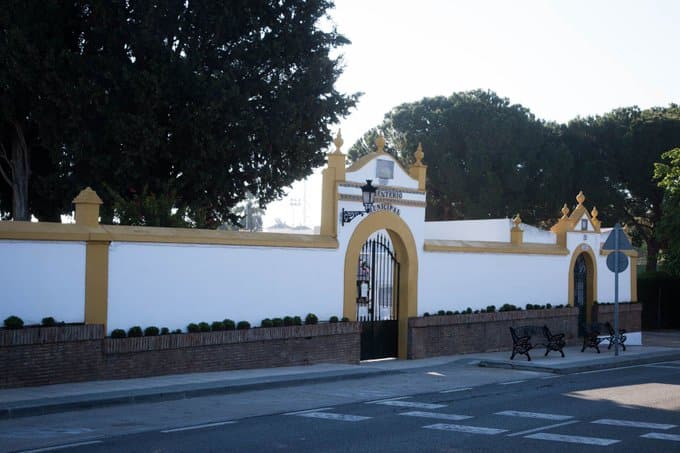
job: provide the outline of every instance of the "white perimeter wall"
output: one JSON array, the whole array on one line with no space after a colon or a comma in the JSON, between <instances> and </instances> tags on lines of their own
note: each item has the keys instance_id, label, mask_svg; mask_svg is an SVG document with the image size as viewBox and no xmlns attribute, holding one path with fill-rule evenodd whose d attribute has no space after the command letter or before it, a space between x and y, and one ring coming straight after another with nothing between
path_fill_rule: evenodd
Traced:
<instances>
[{"instance_id":1,"label":"white perimeter wall","mask_svg":"<svg viewBox=\"0 0 680 453\"><path fill-rule=\"evenodd\" d=\"M108 331L118 328L127 329L133 325L166 327L186 329L188 323L221 321L226 318L236 321L245 320L257 327L264 318L300 315L303 319L310 311L324 321L333 315L342 317L342 273L344 256L336 250L262 247L244 247L209 245L119 243L111 243L109 269Z\"/></svg>"},{"instance_id":2,"label":"white perimeter wall","mask_svg":"<svg viewBox=\"0 0 680 453\"><path fill-rule=\"evenodd\" d=\"M441 240L459 240L480 241L503 242L510 242L510 230L513 225L509 219L490 219L486 220L435 221L431 222L424 222L425 234L426 239Z\"/></svg>"},{"instance_id":3,"label":"white perimeter wall","mask_svg":"<svg viewBox=\"0 0 680 453\"><path fill-rule=\"evenodd\" d=\"M53 316L57 321L72 322L84 322L85 288L85 244L80 242L16 241L4 240L0 242L0 322L12 315L22 318L25 324L38 324L44 317Z\"/></svg>"},{"instance_id":4,"label":"white perimeter wall","mask_svg":"<svg viewBox=\"0 0 680 453\"><path fill-rule=\"evenodd\" d=\"M441 310L463 310L467 308L480 309L490 305L495 305L497 309L507 302L524 308L527 303L538 304L567 304L567 293L568 289L567 272L569 257L561 256L467 253L423 252L420 265L419 302L418 312L420 316L425 312L431 313Z\"/></svg>"}]
</instances>

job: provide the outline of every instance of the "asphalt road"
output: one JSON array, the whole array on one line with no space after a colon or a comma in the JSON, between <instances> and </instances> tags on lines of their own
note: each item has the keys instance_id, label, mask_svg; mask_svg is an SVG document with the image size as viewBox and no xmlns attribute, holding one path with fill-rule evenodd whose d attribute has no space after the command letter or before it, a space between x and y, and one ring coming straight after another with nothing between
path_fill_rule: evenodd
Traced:
<instances>
[{"instance_id":1,"label":"asphalt road","mask_svg":"<svg viewBox=\"0 0 680 453\"><path fill-rule=\"evenodd\" d=\"M263 391L162 403L126 406L0 422L0 440L6 446L32 445L36 438L61 430L61 440L66 439L70 429L73 442L49 444L64 451L92 452L257 451L283 450L296 452L457 451L484 450L522 451L592 451L607 448L623 451L680 451L680 361L561 376L513 371L483 372L463 367L438 371L414 370L411 374ZM108 430L97 429L99 425L108 425Z\"/></svg>"}]
</instances>

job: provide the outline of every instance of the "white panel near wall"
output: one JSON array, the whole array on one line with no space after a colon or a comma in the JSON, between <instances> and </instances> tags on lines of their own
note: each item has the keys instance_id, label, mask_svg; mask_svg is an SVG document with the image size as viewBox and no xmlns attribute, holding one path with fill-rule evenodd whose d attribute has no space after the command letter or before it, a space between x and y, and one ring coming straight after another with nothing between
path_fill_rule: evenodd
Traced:
<instances>
[{"instance_id":1,"label":"white panel near wall","mask_svg":"<svg viewBox=\"0 0 680 453\"><path fill-rule=\"evenodd\" d=\"M527 303L536 304L567 304L567 278L568 256L552 256L505 254L426 252L422 255L420 270L420 294L418 311L420 315L425 312L434 313L440 310L482 309L489 305L495 305L497 309L507 302L524 308Z\"/></svg>"},{"instance_id":2,"label":"white panel near wall","mask_svg":"<svg viewBox=\"0 0 680 453\"><path fill-rule=\"evenodd\" d=\"M310 311L324 321L333 315L342 316L342 273L344 256L336 250L201 245L113 243L110 249L108 323L109 331L118 328L126 329L134 325L163 327L186 329L188 322L211 322L228 318L236 321L245 320L257 327L264 318L300 315L303 319Z\"/></svg>"},{"instance_id":3,"label":"white panel near wall","mask_svg":"<svg viewBox=\"0 0 680 453\"><path fill-rule=\"evenodd\" d=\"M606 264L606 256L602 255L598 255L598 289L597 301L606 303L615 301L615 274L609 270ZM628 268L624 271L619 273L618 278L619 289L618 298L619 302L629 302L631 298L631 289L630 274L631 268L629 259L629 263Z\"/></svg>"},{"instance_id":4,"label":"white panel near wall","mask_svg":"<svg viewBox=\"0 0 680 453\"><path fill-rule=\"evenodd\" d=\"M85 244L81 242L13 241L4 239L0 244L0 322L12 315L18 316L23 319L25 324L38 324L44 317L53 316L57 321L72 322L84 322L85 286Z\"/></svg>"}]
</instances>

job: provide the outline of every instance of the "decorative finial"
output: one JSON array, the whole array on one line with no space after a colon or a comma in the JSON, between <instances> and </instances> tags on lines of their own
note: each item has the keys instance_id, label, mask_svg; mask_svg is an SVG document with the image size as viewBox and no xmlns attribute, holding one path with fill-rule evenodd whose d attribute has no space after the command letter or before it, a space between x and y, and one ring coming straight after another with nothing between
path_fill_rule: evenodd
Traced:
<instances>
[{"instance_id":1,"label":"decorative finial","mask_svg":"<svg viewBox=\"0 0 680 453\"><path fill-rule=\"evenodd\" d=\"M377 152L380 153L384 153L385 139L381 132L381 134L376 138L375 143L377 148Z\"/></svg>"},{"instance_id":2,"label":"decorative finial","mask_svg":"<svg viewBox=\"0 0 680 453\"><path fill-rule=\"evenodd\" d=\"M344 141L342 138L340 129L338 129L338 132L334 140L334 143L336 147L335 153L341 153L341 148L344 143Z\"/></svg>"},{"instance_id":3,"label":"decorative finial","mask_svg":"<svg viewBox=\"0 0 680 453\"><path fill-rule=\"evenodd\" d=\"M578 195L577 194L576 199L579 205L582 205L586 198L582 191L580 191Z\"/></svg>"},{"instance_id":4,"label":"decorative finial","mask_svg":"<svg viewBox=\"0 0 680 453\"><path fill-rule=\"evenodd\" d=\"M597 220L597 217L599 213L596 207L594 206L591 212L592 221L593 220Z\"/></svg>"},{"instance_id":5,"label":"decorative finial","mask_svg":"<svg viewBox=\"0 0 680 453\"><path fill-rule=\"evenodd\" d=\"M415 163L416 166L420 166L423 165L422 162L423 156L424 158L424 153L422 149L422 144L419 142L417 149L415 153L416 162Z\"/></svg>"},{"instance_id":6,"label":"decorative finial","mask_svg":"<svg viewBox=\"0 0 680 453\"><path fill-rule=\"evenodd\" d=\"M520 225L522 221L520 216L518 212L515 217L512 219L513 225L514 223L514 228L519 228Z\"/></svg>"},{"instance_id":7,"label":"decorative finial","mask_svg":"<svg viewBox=\"0 0 680 453\"><path fill-rule=\"evenodd\" d=\"M562 219L566 219L568 216L570 210L569 209L566 203L565 203L561 210L562 214L563 214Z\"/></svg>"}]
</instances>

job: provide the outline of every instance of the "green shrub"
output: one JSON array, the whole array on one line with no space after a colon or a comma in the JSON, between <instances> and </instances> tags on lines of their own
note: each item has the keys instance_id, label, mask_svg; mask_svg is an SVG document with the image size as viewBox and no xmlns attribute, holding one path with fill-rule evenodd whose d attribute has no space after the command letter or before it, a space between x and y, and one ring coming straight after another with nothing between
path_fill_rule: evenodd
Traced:
<instances>
[{"instance_id":1,"label":"green shrub","mask_svg":"<svg viewBox=\"0 0 680 453\"><path fill-rule=\"evenodd\" d=\"M296 326L301 326L302 324L302 320L300 316L294 316L293 319L293 325Z\"/></svg>"},{"instance_id":2,"label":"green shrub","mask_svg":"<svg viewBox=\"0 0 680 453\"><path fill-rule=\"evenodd\" d=\"M547 303L545 307L548 309L552 309L553 308L552 304L548 303Z\"/></svg>"},{"instance_id":3,"label":"green shrub","mask_svg":"<svg viewBox=\"0 0 680 453\"><path fill-rule=\"evenodd\" d=\"M428 312L424 312L423 315L423 317L429 317L430 315L430 313Z\"/></svg>"},{"instance_id":4,"label":"green shrub","mask_svg":"<svg viewBox=\"0 0 680 453\"><path fill-rule=\"evenodd\" d=\"M480 310L477 309L476 311L475 309L473 313L476 314L480 313Z\"/></svg>"},{"instance_id":5,"label":"green shrub","mask_svg":"<svg viewBox=\"0 0 680 453\"><path fill-rule=\"evenodd\" d=\"M111 333L111 338L124 338L126 337L126 333L125 330L121 329L114 329Z\"/></svg>"},{"instance_id":6,"label":"green shrub","mask_svg":"<svg viewBox=\"0 0 680 453\"><path fill-rule=\"evenodd\" d=\"M16 316L10 316L4 320L4 327L8 329L19 329L23 328L24 322L22 319Z\"/></svg>"},{"instance_id":7,"label":"green shrub","mask_svg":"<svg viewBox=\"0 0 680 453\"><path fill-rule=\"evenodd\" d=\"M210 325L206 322L199 322L198 325L200 332L209 332L210 330Z\"/></svg>"},{"instance_id":8,"label":"green shrub","mask_svg":"<svg viewBox=\"0 0 680 453\"><path fill-rule=\"evenodd\" d=\"M230 319L224 319L223 322L225 329L226 330L234 330L236 329L236 325L234 321Z\"/></svg>"},{"instance_id":9,"label":"green shrub","mask_svg":"<svg viewBox=\"0 0 680 453\"><path fill-rule=\"evenodd\" d=\"M343 322L349 322L349 318L347 317L342 317L340 321Z\"/></svg>"},{"instance_id":10,"label":"green shrub","mask_svg":"<svg viewBox=\"0 0 680 453\"><path fill-rule=\"evenodd\" d=\"M284 320L285 319L279 318L273 318L272 321L273 327L280 327L285 325ZM289 325L292 325L292 317L290 323Z\"/></svg>"},{"instance_id":11,"label":"green shrub","mask_svg":"<svg viewBox=\"0 0 680 453\"><path fill-rule=\"evenodd\" d=\"M273 321L273 320L269 318L262 319L260 327L265 328L269 328L274 326Z\"/></svg>"},{"instance_id":12,"label":"green shrub","mask_svg":"<svg viewBox=\"0 0 680 453\"><path fill-rule=\"evenodd\" d=\"M127 335L127 336L131 338L134 337L142 337L143 335L143 331L141 327L139 326L133 326L128 330Z\"/></svg>"},{"instance_id":13,"label":"green shrub","mask_svg":"<svg viewBox=\"0 0 680 453\"><path fill-rule=\"evenodd\" d=\"M144 336L158 336L160 332L159 328L155 326L149 326L144 329Z\"/></svg>"},{"instance_id":14,"label":"green shrub","mask_svg":"<svg viewBox=\"0 0 680 453\"><path fill-rule=\"evenodd\" d=\"M318 318L315 314L311 313L308 313L305 319L305 325L311 325L318 324Z\"/></svg>"},{"instance_id":15,"label":"green shrub","mask_svg":"<svg viewBox=\"0 0 680 453\"><path fill-rule=\"evenodd\" d=\"M172 334L181 334L183 333L181 329L176 329L172 331Z\"/></svg>"},{"instance_id":16,"label":"green shrub","mask_svg":"<svg viewBox=\"0 0 680 453\"><path fill-rule=\"evenodd\" d=\"M446 314L447 313L443 310L438 310L437 314L438 316L442 316Z\"/></svg>"},{"instance_id":17,"label":"green shrub","mask_svg":"<svg viewBox=\"0 0 680 453\"><path fill-rule=\"evenodd\" d=\"M41 320L41 325L47 327L52 327L56 325L57 324L55 319L52 317L46 317Z\"/></svg>"},{"instance_id":18,"label":"green shrub","mask_svg":"<svg viewBox=\"0 0 680 453\"><path fill-rule=\"evenodd\" d=\"M472 308L471 307L467 307L464 313L467 314L472 314L473 312Z\"/></svg>"},{"instance_id":19,"label":"green shrub","mask_svg":"<svg viewBox=\"0 0 680 453\"><path fill-rule=\"evenodd\" d=\"M495 305L490 305L486 307L486 312L491 313L495 312L496 310L496 309Z\"/></svg>"},{"instance_id":20,"label":"green shrub","mask_svg":"<svg viewBox=\"0 0 680 453\"><path fill-rule=\"evenodd\" d=\"M163 335L168 335L170 332L168 327L162 327L160 331L160 334Z\"/></svg>"},{"instance_id":21,"label":"green shrub","mask_svg":"<svg viewBox=\"0 0 680 453\"><path fill-rule=\"evenodd\" d=\"M291 326L295 325L294 322L294 318L291 316L285 316L283 319L283 325L286 326Z\"/></svg>"},{"instance_id":22,"label":"green shrub","mask_svg":"<svg viewBox=\"0 0 680 453\"><path fill-rule=\"evenodd\" d=\"M339 318L336 316L331 316L329 319L329 323L337 323L339 322Z\"/></svg>"},{"instance_id":23,"label":"green shrub","mask_svg":"<svg viewBox=\"0 0 680 453\"><path fill-rule=\"evenodd\" d=\"M460 311L456 310L454 311L454 315L459 315L461 314Z\"/></svg>"},{"instance_id":24,"label":"green shrub","mask_svg":"<svg viewBox=\"0 0 680 453\"><path fill-rule=\"evenodd\" d=\"M249 322L247 321L239 321L236 326L237 330L246 330L251 328L251 326Z\"/></svg>"},{"instance_id":25,"label":"green shrub","mask_svg":"<svg viewBox=\"0 0 680 453\"><path fill-rule=\"evenodd\" d=\"M525 307L526 309L527 310L532 310L534 309L534 305L529 303L528 304L527 303Z\"/></svg>"},{"instance_id":26,"label":"green shrub","mask_svg":"<svg viewBox=\"0 0 680 453\"><path fill-rule=\"evenodd\" d=\"M189 323L187 327L187 331L190 333L195 333L200 332L200 328L199 328L198 324L194 323Z\"/></svg>"},{"instance_id":27,"label":"green shrub","mask_svg":"<svg viewBox=\"0 0 680 453\"><path fill-rule=\"evenodd\" d=\"M216 321L212 322L210 327L211 331L224 331L225 329L224 323L220 321Z\"/></svg>"},{"instance_id":28,"label":"green shrub","mask_svg":"<svg viewBox=\"0 0 680 453\"><path fill-rule=\"evenodd\" d=\"M499 310L500 311L515 311L518 309L515 305L506 303L507 304L503 304Z\"/></svg>"}]
</instances>

